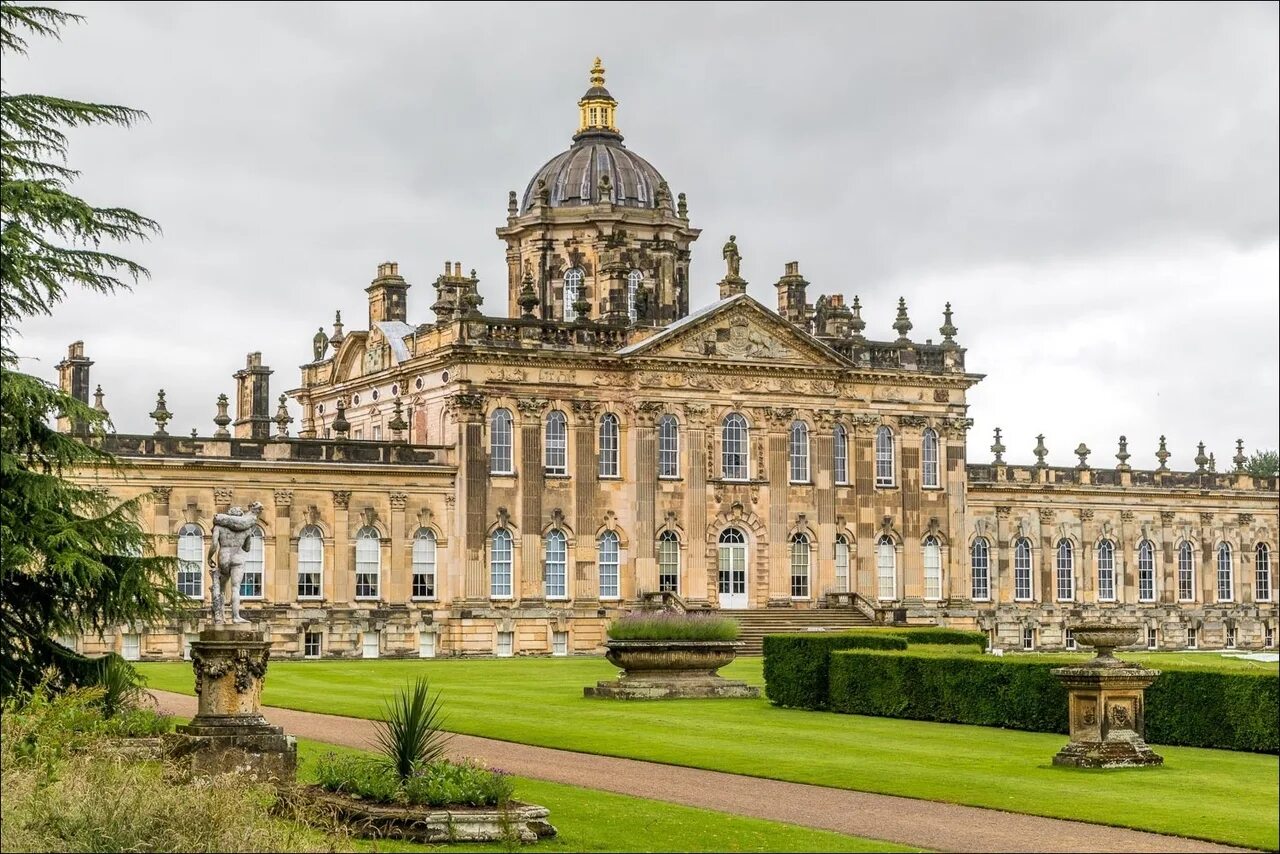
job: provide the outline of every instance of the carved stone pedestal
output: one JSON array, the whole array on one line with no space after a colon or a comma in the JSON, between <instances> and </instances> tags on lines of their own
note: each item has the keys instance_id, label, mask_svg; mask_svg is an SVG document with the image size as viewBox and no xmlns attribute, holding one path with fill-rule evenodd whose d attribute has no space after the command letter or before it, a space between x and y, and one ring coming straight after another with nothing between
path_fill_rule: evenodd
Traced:
<instances>
[{"instance_id":1,"label":"carved stone pedestal","mask_svg":"<svg viewBox=\"0 0 1280 854\"><path fill-rule=\"evenodd\" d=\"M259 711L259 702L271 644L260 633L238 629L209 629L201 632L191 651L198 702L197 716L187 725L178 727L169 744L169 755L189 764L193 775L207 775L236 772L261 780L291 781L296 775L296 739L285 735L282 728L270 725Z\"/></svg>"}]
</instances>

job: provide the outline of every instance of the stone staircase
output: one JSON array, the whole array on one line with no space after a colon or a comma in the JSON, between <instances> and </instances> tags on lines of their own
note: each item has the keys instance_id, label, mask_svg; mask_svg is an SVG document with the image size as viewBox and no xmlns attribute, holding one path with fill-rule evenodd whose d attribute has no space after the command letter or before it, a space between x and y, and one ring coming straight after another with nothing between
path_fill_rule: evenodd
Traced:
<instances>
[{"instance_id":1,"label":"stone staircase","mask_svg":"<svg viewBox=\"0 0 1280 854\"><path fill-rule=\"evenodd\" d=\"M767 634L802 632L833 632L876 624L859 610L852 608L826 608L799 610L783 608L744 610L721 610L718 614L737 619L742 627L740 639L745 645L741 655L763 655L763 637Z\"/></svg>"}]
</instances>

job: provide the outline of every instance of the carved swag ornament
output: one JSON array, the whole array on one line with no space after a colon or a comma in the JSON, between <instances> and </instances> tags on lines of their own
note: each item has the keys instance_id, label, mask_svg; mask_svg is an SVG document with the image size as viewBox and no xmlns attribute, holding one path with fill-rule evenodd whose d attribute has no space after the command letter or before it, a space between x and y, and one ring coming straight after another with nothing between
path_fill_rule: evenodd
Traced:
<instances>
[{"instance_id":1,"label":"carved swag ornament","mask_svg":"<svg viewBox=\"0 0 1280 854\"><path fill-rule=\"evenodd\" d=\"M207 661L197 650L193 649L191 653L193 668L195 675L195 694L200 695L204 679L216 680L235 670L235 686L237 693L245 693L251 689L254 679L262 679L267 671L269 654L269 648L256 653L246 649L237 649L233 658L219 657Z\"/></svg>"}]
</instances>

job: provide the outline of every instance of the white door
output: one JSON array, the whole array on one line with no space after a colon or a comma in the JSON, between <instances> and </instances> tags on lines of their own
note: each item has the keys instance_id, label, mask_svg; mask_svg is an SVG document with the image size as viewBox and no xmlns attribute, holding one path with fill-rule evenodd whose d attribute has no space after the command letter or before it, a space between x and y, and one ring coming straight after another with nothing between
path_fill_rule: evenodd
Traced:
<instances>
[{"instance_id":1,"label":"white door","mask_svg":"<svg viewBox=\"0 0 1280 854\"><path fill-rule=\"evenodd\" d=\"M719 607L723 609L744 609L748 608L747 583L747 553L746 540L742 533L736 529L731 528L725 530L720 537L719 546L718 588Z\"/></svg>"},{"instance_id":2,"label":"white door","mask_svg":"<svg viewBox=\"0 0 1280 854\"><path fill-rule=\"evenodd\" d=\"M370 631L363 634L362 645L362 653L364 658L378 658L379 654L380 642L379 633L375 631Z\"/></svg>"}]
</instances>

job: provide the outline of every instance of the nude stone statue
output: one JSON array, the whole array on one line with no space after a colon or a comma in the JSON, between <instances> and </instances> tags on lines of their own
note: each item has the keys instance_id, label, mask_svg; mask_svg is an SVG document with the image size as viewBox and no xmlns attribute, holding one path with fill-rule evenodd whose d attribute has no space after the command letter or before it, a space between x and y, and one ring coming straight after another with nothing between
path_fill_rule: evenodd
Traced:
<instances>
[{"instance_id":1,"label":"nude stone statue","mask_svg":"<svg viewBox=\"0 0 1280 854\"><path fill-rule=\"evenodd\" d=\"M208 559L212 580L212 609L214 625L225 623L224 614L225 585L231 581L231 599L232 623L237 624L249 623L240 614L240 592L246 554L250 551L253 528L259 524L259 517L263 509L259 501L249 504L247 514L239 507L232 507L226 514L220 513L214 516Z\"/></svg>"}]
</instances>

